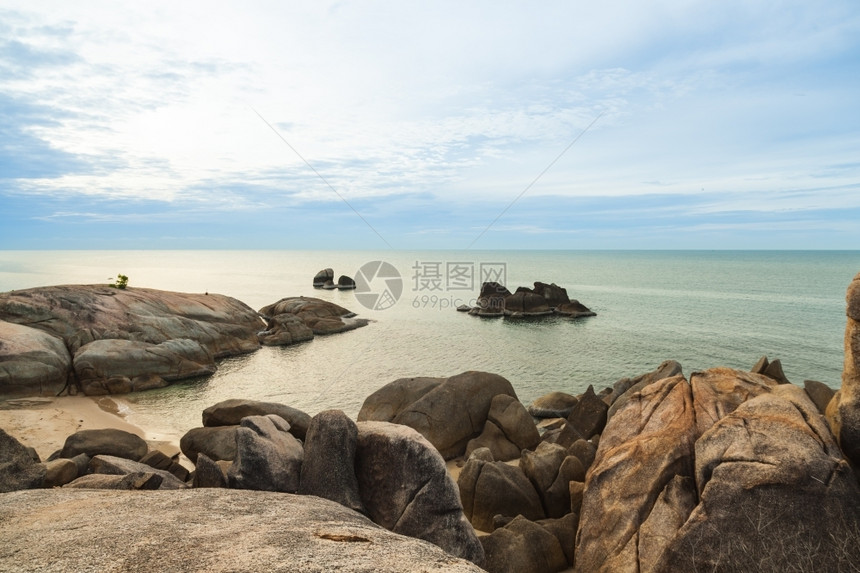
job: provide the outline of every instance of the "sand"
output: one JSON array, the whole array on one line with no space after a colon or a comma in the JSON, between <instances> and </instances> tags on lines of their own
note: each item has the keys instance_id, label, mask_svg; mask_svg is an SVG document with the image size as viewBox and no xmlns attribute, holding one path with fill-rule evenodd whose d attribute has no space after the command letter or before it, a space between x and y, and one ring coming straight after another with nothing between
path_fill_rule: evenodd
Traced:
<instances>
[{"instance_id":1,"label":"sand","mask_svg":"<svg viewBox=\"0 0 860 573\"><path fill-rule=\"evenodd\" d=\"M124 430L140 436L149 442L151 447L159 449L170 455L178 451L178 444L173 440L164 440L156 433L129 423L124 419L123 412L128 411L128 407L121 399L110 397L62 396L64 397L45 397L0 399L0 427L25 445L35 448L40 457L44 460L54 452L62 448L66 438L78 430L112 428Z\"/></svg>"}]
</instances>

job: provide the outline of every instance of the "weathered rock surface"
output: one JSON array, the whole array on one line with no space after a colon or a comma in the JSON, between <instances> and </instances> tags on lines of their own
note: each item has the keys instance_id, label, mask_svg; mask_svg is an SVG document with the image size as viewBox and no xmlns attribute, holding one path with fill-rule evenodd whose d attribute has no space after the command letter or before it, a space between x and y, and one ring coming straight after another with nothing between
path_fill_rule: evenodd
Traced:
<instances>
[{"instance_id":1,"label":"weathered rock surface","mask_svg":"<svg viewBox=\"0 0 860 573\"><path fill-rule=\"evenodd\" d=\"M62 486L76 479L79 475L79 470L77 465L72 459L59 458L61 459L52 460L44 463L46 473L43 486L49 488Z\"/></svg>"},{"instance_id":2,"label":"weathered rock surface","mask_svg":"<svg viewBox=\"0 0 860 573\"><path fill-rule=\"evenodd\" d=\"M856 468L860 468L860 273L853 280L847 291L846 298L846 309L847 321L845 335L844 363L841 388L839 392L839 398L834 406L839 418L838 440L847 458L853 463Z\"/></svg>"},{"instance_id":3,"label":"weathered rock surface","mask_svg":"<svg viewBox=\"0 0 860 573\"><path fill-rule=\"evenodd\" d=\"M354 466L358 435L357 425L340 410L327 410L317 414L311 421L304 444L304 459L301 470L301 479L298 493L306 495L314 495L334 501L358 512L365 513L365 509L361 500Z\"/></svg>"},{"instance_id":4,"label":"weathered rock surface","mask_svg":"<svg viewBox=\"0 0 860 573\"><path fill-rule=\"evenodd\" d=\"M312 329L306 325L302 319L293 314L286 313L276 315L267 319L266 329L258 334L258 338L261 344L268 346L284 346L306 341L312 340L314 336Z\"/></svg>"},{"instance_id":5,"label":"weathered rock surface","mask_svg":"<svg viewBox=\"0 0 860 573\"><path fill-rule=\"evenodd\" d=\"M472 456L462 469L457 483L465 514L475 528L488 532L493 531L493 518L497 515L510 516L522 515L529 520L542 519L546 517L540 498L533 485L520 468L501 462L491 462Z\"/></svg>"},{"instance_id":6,"label":"weathered rock surface","mask_svg":"<svg viewBox=\"0 0 860 573\"><path fill-rule=\"evenodd\" d=\"M205 347L191 339L171 339L158 344L132 340L114 339L101 339L83 345L75 354L73 364L81 388L86 395L121 394L138 390L164 386L170 382L187 378L212 374L216 369L214 359ZM161 381L153 383L153 377L157 377ZM146 388L140 388L141 382Z\"/></svg>"},{"instance_id":7,"label":"weathered rock surface","mask_svg":"<svg viewBox=\"0 0 860 573\"><path fill-rule=\"evenodd\" d=\"M316 335L325 335L352 330L367 325L369 321L365 319L357 319L355 313L331 302L316 298L299 296L284 298L259 310L259 314L264 317L267 321L279 316L290 314L299 318Z\"/></svg>"},{"instance_id":8,"label":"weathered rock surface","mask_svg":"<svg viewBox=\"0 0 860 573\"><path fill-rule=\"evenodd\" d=\"M141 437L126 431L117 429L95 429L91 430L80 430L66 439L60 454L61 458L73 458L81 453L91 457L98 455L109 455L136 461L142 458L148 451L148 445Z\"/></svg>"},{"instance_id":9,"label":"weathered rock surface","mask_svg":"<svg viewBox=\"0 0 860 573\"><path fill-rule=\"evenodd\" d=\"M827 408L836 391L825 384L821 382L813 380L804 380L804 388L807 393L822 415L826 413Z\"/></svg>"},{"instance_id":10,"label":"weathered rock surface","mask_svg":"<svg viewBox=\"0 0 860 573\"><path fill-rule=\"evenodd\" d=\"M403 390L411 390L411 386L398 380L380 389L368 398L359 413L359 421L369 420L389 421L411 427L423 435L447 459L463 455L468 442L483 431L493 397L502 393L517 399L511 383L499 375L484 372L470 371L450 377L437 385L427 379L417 379L419 388L414 393ZM404 396L421 395L412 402L405 405L390 419L383 419L395 408L378 406L380 402L387 403L386 396L391 396L390 404L404 404Z\"/></svg>"},{"instance_id":11,"label":"weathered rock surface","mask_svg":"<svg viewBox=\"0 0 860 573\"><path fill-rule=\"evenodd\" d=\"M483 549L472 526L464 515L457 488L447 471L444 460L426 439L411 428L384 422L359 422L355 469L362 501L367 513L374 522L392 531L431 542L449 553L481 565L484 560Z\"/></svg>"},{"instance_id":12,"label":"weathered rock surface","mask_svg":"<svg viewBox=\"0 0 860 573\"><path fill-rule=\"evenodd\" d=\"M271 414L266 416L251 416L243 418L239 427L236 431L236 456L227 473L228 484L230 488L295 493L299 487L303 457L303 449L301 444L289 431L289 424L278 416Z\"/></svg>"},{"instance_id":13,"label":"weathered rock surface","mask_svg":"<svg viewBox=\"0 0 860 573\"><path fill-rule=\"evenodd\" d=\"M568 422L578 434L587 439L596 434L602 433L607 421L607 415L608 407L604 401L595 395L593 388L591 384L579 399L567 419Z\"/></svg>"},{"instance_id":14,"label":"weathered rock surface","mask_svg":"<svg viewBox=\"0 0 860 573\"><path fill-rule=\"evenodd\" d=\"M225 460L232 461L236 456L236 437L238 425L232 426L217 426L194 428L185 433L180 440L180 448L182 452L192 463L196 463L198 454L202 453L214 461Z\"/></svg>"},{"instance_id":15,"label":"weathered rock surface","mask_svg":"<svg viewBox=\"0 0 860 573\"><path fill-rule=\"evenodd\" d=\"M624 405L627 399L634 394L650 384L660 380L682 374L682 366L676 361L672 360L668 360L663 362L653 371L639 375L631 379L625 378L618 381L614 384L612 391L606 399L610 406L606 416L611 418L614 413Z\"/></svg>"},{"instance_id":16,"label":"weathered rock surface","mask_svg":"<svg viewBox=\"0 0 860 573\"><path fill-rule=\"evenodd\" d=\"M155 490L160 489L163 477L153 472L135 472L127 474L91 474L83 475L62 487L72 489L130 490ZM169 490L178 488L165 488Z\"/></svg>"},{"instance_id":17,"label":"weathered rock surface","mask_svg":"<svg viewBox=\"0 0 860 573\"><path fill-rule=\"evenodd\" d=\"M488 422L492 422L504 433L505 437L519 449L534 449L540 441L540 436L532 417L517 398L508 394L500 394L492 398L487 416Z\"/></svg>"},{"instance_id":18,"label":"weathered rock surface","mask_svg":"<svg viewBox=\"0 0 860 573\"><path fill-rule=\"evenodd\" d=\"M221 468L218 463L211 459L203 453L199 453L197 457L193 478L192 487L199 488L226 488L228 484L226 473Z\"/></svg>"},{"instance_id":19,"label":"weathered rock surface","mask_svg":"<svg viewBox=\"0 0 860 573\"><path fill-rule=\"evenodd\" d=\"M141 474L153 474L157 475L162 479L158 489L183 489L189 486L166 470L159 470L142 463L118 457L107 455L95 455L90 461L89 467L92 474L97 474L118 475Z\"/></svg>"},{"instance_id":20,"label":"weathered rock surface","mask_svg":"<svg viewBox=\"0 0 860 573\"><path fill-rule=\"evenodd\" d=\"M489 419L485 424L484 429L478 437L474 438L468 442L465 450L464 457L468 458L476 449L485 449L489 450L493 459L504 461L516 459L520 456L521 449L509 440L501 429Z\"/></svg>"},{"instance_id":21,"label":"weathered rock surface","mask_svg":"<svg viewBox=\"0 0 860 573\"><path fill-rule=\"evenodd\" d=\"M714 368L701 372L692 373L690 382L693 390L695 412L697 428L697 436L701 436L715 423L735 410L739 405L756 396L772 392L777 385L776 381L763 375L726 368Z\"/></svg>"},{"instance_id":22,"label":"weathered rock surface","mask_svg":"<svg viewBox=\"0 0 860 573\"><path fill-rule=\"evenodd\" d=\"M22 395L55 395L63 390L71 373L71 356L62 340L46 332L28 326L0 320L0 394L9 396Z\"/></svg>"},{"instance_id":23,"label":"weathered rock surface","mask_svg":"<svg viewBox=\"0 0 860 573\"><path fill-rule=\"evenodd\" d=\"M578 400L575 396L562 392L555 391L547 394L536 399L528 406L527 410L532 416L542 418L567 418L578 402Z\"/></svg>"},{"instance_id":24,"label":"weathered rock surface","mask_svg":"<svg viewBox=\"0 0 860 573\"><path fill-rule=\"evenodd\" d=\"M447 378L431 377L414 377L399 379L387 384L374 392L364 400L356 421L382 421L391 422L402 411L444 382Z\"/></svg>"},{"instance_id":25,"label":"weathered rock surface","mask_svg":"<svg viewBox=\"0 0 860 573\"><path fill-rule=\"evenodd\" d=\"M62 573L108 567L116 571L160 571L222 573L241 571L340 571L346 573L391 573L407 571L480 573L481 569L426 542L394 534L371 523L368 519L333 502L311 496L219 489L141 492L91 491L66 488L33 492L17 492L0 496L0 538L4 539L0 568L23 572ZM99 556L109 556L109 564L99 563Z\"/></svg>"},{"instance_id":26,"label":"weathered rock surface","mask_svg":"<svg viewBox=\"0 0 860 573\"><path fill-rule=\"evenodd\" d=\"M244 399L228 399L206 408L202 415L202 422L204 427L240 425L241 419L250 416L264 416L272 414L282 417L290 426L289 432L303 441L312 419L307 413L293 407L278 403Z\"/></svg>"},{"instance_id":27,"label":"weathered rock surface","mask_svg":"<svg viewBox=\"0 0 860 573\"><path fill-rule=\"evenodd\" d=\"M43 486L47 472L45 466L34 459L31 451L12 436L0 428L0 493L4 493L24 489L38 488Z\"/></svg>"},{"instance_id":28,"label":"weathered rock surface","mask_svg":"<svg viewBox=\"0 0 860 573\"><path fill-rule=\"evenodd\" d=\"M860 561L860 495L856 476L844 460L825 423L801 388L785 385L774 391L750 399L713 425L696 443L696 482L700 501L665 551L654 571L700 570L731 570L782 571L802 569L821 571L848 571Z\"/></svg>"},{"instance_id":29,"label":"weathered rock surface","mask_svg":"<svg viewBox=\"0 0 860 573\"><path fill-rule=\"evenodd\" d=\"M611 571L639 571L640 527L650 516L660 495L675 476L694 476L694 446L696 427L691 388L682 375L653 382L630 397L609 421L599 443L595 460L587 476L581 511L576 553L576 570L584 572ZM651 547L652 552L663 553L660 547ZM652 544L657 535L648 538Z\"/></svg>"},{"instance_id":30,"label":"weathered rock surface","mask_svg":"<svg viewBox=\"0 0 860 573\"><path fill-rule=\"evenodd\" d=\"M196 344L181 343L169 348L194 363L203 355L208 356L205 366L214 367L214 359L254 351L260 347L256 335L263 325L257 313L236 299L221 295L180 293L141 288L116 289L97 285L67 285L20 290L0 294L0 320L39 330L58 339L72 357L84 346L100 340L124 340L156 347L172 340L191 340ZM36 353L17 354L18 360L4 362L6 375L17 380L33 379L32 393L39 393L49 373L53 385L65 380L75 366L73 360L63 374L50 374L53 370L62 366L63 357L50 358L52 344L40 338ZM152 387L153 381L146 382L149 373L142 366L135 368L132 360L126 363L131 369L118 373L114 382L112 387L121 391L134 386L132 382L136 377L141 386ZM105 390L108 378L102 378L102 383L93 386ZM22 360L21 356L32 356L34 363ZM200 374L200 369L192 369L190 376ZM0 340L6 340L0 328Z\"/></svg>"},{"instance_id":31,"label":"weathered rock surface","mask_svg":"<svg viewBox=\"0 0 860 573\"><path fill-rule=\"evenodd\" d=\"M568 560L558 539L555 535L540 525L521 516L517 516L505 526L497 529L491 535L480 538L486 553L486 562L485 569L490 573L550 573L564 570L568 565Z\"/></svg>"}]
</instances>

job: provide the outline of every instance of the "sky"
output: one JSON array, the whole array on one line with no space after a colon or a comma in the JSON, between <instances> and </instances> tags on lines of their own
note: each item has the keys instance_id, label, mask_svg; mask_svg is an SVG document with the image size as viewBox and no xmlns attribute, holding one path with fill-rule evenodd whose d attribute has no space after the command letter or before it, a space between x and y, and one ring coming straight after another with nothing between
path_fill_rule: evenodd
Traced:
<instances>
[{"instance_id":1,"label":"sky","mask_svg":"<svg viewBox=\"0 0 860 573\"><path fill-rule=\"evenodd\" d=\"M0 249L860 249L860 5L855 0L773 1L357 2L0 1Z\"/></svg>"}]
</instances>

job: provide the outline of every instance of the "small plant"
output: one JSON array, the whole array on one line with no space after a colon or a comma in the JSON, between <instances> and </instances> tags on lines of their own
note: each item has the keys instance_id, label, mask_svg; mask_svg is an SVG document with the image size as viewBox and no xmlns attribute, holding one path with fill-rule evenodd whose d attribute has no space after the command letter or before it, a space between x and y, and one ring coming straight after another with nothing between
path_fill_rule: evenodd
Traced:
<instances>
[{"instance_id":1,"label":"small plant","mask_svg":"<svg viewBox=\"0 0 860 573\"><path fill-rule=\"evenodd\" d=\"M127 286L129 278L123 274L118 274L115 282L111 282L108 286L112 288L125 289ZM113 281L112 277L110 280Z\"/></svg>"}]
</instances>

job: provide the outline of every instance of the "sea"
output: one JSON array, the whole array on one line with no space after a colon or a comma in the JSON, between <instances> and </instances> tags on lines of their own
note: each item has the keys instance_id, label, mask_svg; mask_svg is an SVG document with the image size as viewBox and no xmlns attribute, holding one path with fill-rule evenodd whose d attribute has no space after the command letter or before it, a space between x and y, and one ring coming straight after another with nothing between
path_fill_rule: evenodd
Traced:
<instances>
[{"instance_id":1,"label":"sea","mask_svg":"<svg viewBox=\"0 0 860 573\"><path fill-rule=\"evenodd\" d=\"M312 296L337 303L372 321L367 327L286 347L265 347L254 353L220 360L215 375L176 383L166 388L121 396L119 403L128 420L176 439L189 429L201 425L201 410L228 397L280 402L314 414L325 409L340 409L355 418L365 398L383 385L402 377L426 376L445 377L469 370L491 371L509 379L523 404L554 390L578 395L591 385L597 390L653 369L668 358L680 362L685 374L720 366L749 370L761 356L780 360L787 378L798 385L811 378L838 389L843 363L846 288L860 269L860 251L288 251L272 250L0 251L0 292L57 284L106 284L126 274L129 286L177 291L218 293L237 298L256 310L289 296ZM532 287L535 281L557 284L597 314L593 317L481 318L455 311L456 306L474 304L482 282L497 281L513 291L519 286ZM358 280L356 291L315 289L312 278L325 267Z\"/></svg>"}]
</instances>

